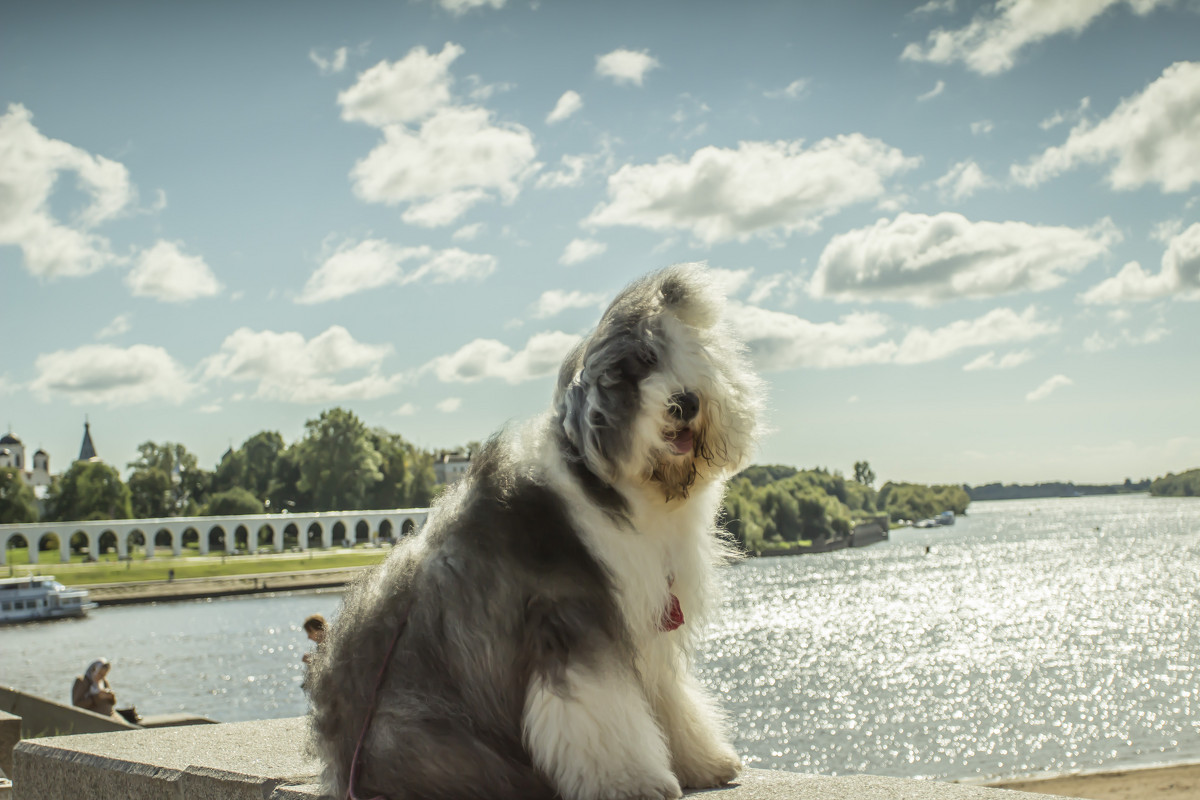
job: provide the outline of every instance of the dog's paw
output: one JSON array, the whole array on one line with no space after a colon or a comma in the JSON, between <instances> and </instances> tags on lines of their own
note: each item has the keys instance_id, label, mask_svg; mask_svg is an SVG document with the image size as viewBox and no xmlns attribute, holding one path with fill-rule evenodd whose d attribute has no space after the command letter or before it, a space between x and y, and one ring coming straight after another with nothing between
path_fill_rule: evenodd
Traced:
<instances>
[{"instance_id":1,"label":"dog's paw","mask_svg":"<svg viewBox=\"0 0 1200 800\"><path fill-rule=\"evenodd\" d=\"M727 784L740 774L742 766L741 762L735 751L729 747L724 747L712 753L696 754L676 759L674 767L675 774L679 782L684 788L693 789L711 788Z\"/></svg>"}]
</instances>

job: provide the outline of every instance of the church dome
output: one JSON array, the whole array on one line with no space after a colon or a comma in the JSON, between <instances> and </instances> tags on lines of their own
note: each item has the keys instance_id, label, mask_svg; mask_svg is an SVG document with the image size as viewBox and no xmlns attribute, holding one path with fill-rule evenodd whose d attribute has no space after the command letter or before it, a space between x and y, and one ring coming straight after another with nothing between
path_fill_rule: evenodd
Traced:
<instances>
[{"instance_id":1,"label":"church dome","mask_svg":"<svg viewBox=\"0 0 1200 800\"><path fill-rule=\"evenodd\" d=\"M6 445L13 444L18 445L22 444L21 440L10 432L1 437L0 438L0 445Z\"/></svg>"}]
</instances>

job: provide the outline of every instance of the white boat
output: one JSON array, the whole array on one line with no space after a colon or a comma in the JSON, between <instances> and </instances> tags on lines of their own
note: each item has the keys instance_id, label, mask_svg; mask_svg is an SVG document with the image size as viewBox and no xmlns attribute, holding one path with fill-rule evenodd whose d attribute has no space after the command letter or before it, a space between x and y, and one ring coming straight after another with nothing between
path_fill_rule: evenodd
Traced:
<instances>
[{"instance_id":1,"label":"white boat","mask_svg":"<svg viewBox=\"0 0 1200 800\"><path fill-rule=\"evenodd\" d=\"M0 579L0 623L19 622L85 615L90 610L96 608L97 604L88 600L88 592L84 589L71 589L56 581L52 575Z\"/></svg>"}]
</instances>

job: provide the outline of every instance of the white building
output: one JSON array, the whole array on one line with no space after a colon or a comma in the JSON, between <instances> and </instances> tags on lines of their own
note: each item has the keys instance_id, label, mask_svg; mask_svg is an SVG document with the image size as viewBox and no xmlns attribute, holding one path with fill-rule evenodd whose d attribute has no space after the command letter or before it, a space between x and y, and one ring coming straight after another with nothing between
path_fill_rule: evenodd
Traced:
<instances>
[{"instance_id":1,"label":"white building","mask_svg":"<svg viewBox=\"0 0 1200 800\"><path fill-rule=\"evenodd\" d=\"M20 439L10 431L0 438L0 467L14 467L25 483L33 488L35 495L39 500L44 499L51 482L49 470L49 455L40 448L33 453L32 460L27 459L25 446Z\"/></svg>"},{"instance_id":2,"label":"white building","mask_svg":"<svg viewBox=\"0 0 1200 800\"><path fill-rule=\"evenodd\" d=\"M470 454L465 454L461 452L443 453L436 458L434 463L435 475L438 482L447 485L451 485L466 475L470 467Z\"/></svg>"}]
</instances>

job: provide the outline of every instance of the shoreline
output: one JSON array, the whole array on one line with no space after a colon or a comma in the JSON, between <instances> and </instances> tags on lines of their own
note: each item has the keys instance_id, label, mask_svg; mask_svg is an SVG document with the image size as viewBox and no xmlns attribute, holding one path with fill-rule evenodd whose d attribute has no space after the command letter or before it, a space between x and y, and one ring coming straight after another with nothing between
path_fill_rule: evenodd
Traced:
<instances>
[{"instance_id":1,"label":"shoreline","mask_svg":"<svg viewBox=\"0 0 1200 800\"><path fill-rule=\"evenodd\" d=\"M987 787L1094 800L1194 800L1200 796L1200 763L1182 763L1184 764L1131 767L1125 769L1037 776L981 783Z\"/></svg>"},{"instance_id":2,"label":"shoreline","mask_svg":"<svg viewBox=\"0 0 1200 800\"><path fill-rule=\"evenodd\" d=\"M279 572L155 581L100 584L85 584L77 586L88 591L90 600L102 607L144 603L180 601L285 591L297 591L342 588L369 566L349 567L291 572Z\"/></svg>"}]
</instances>

